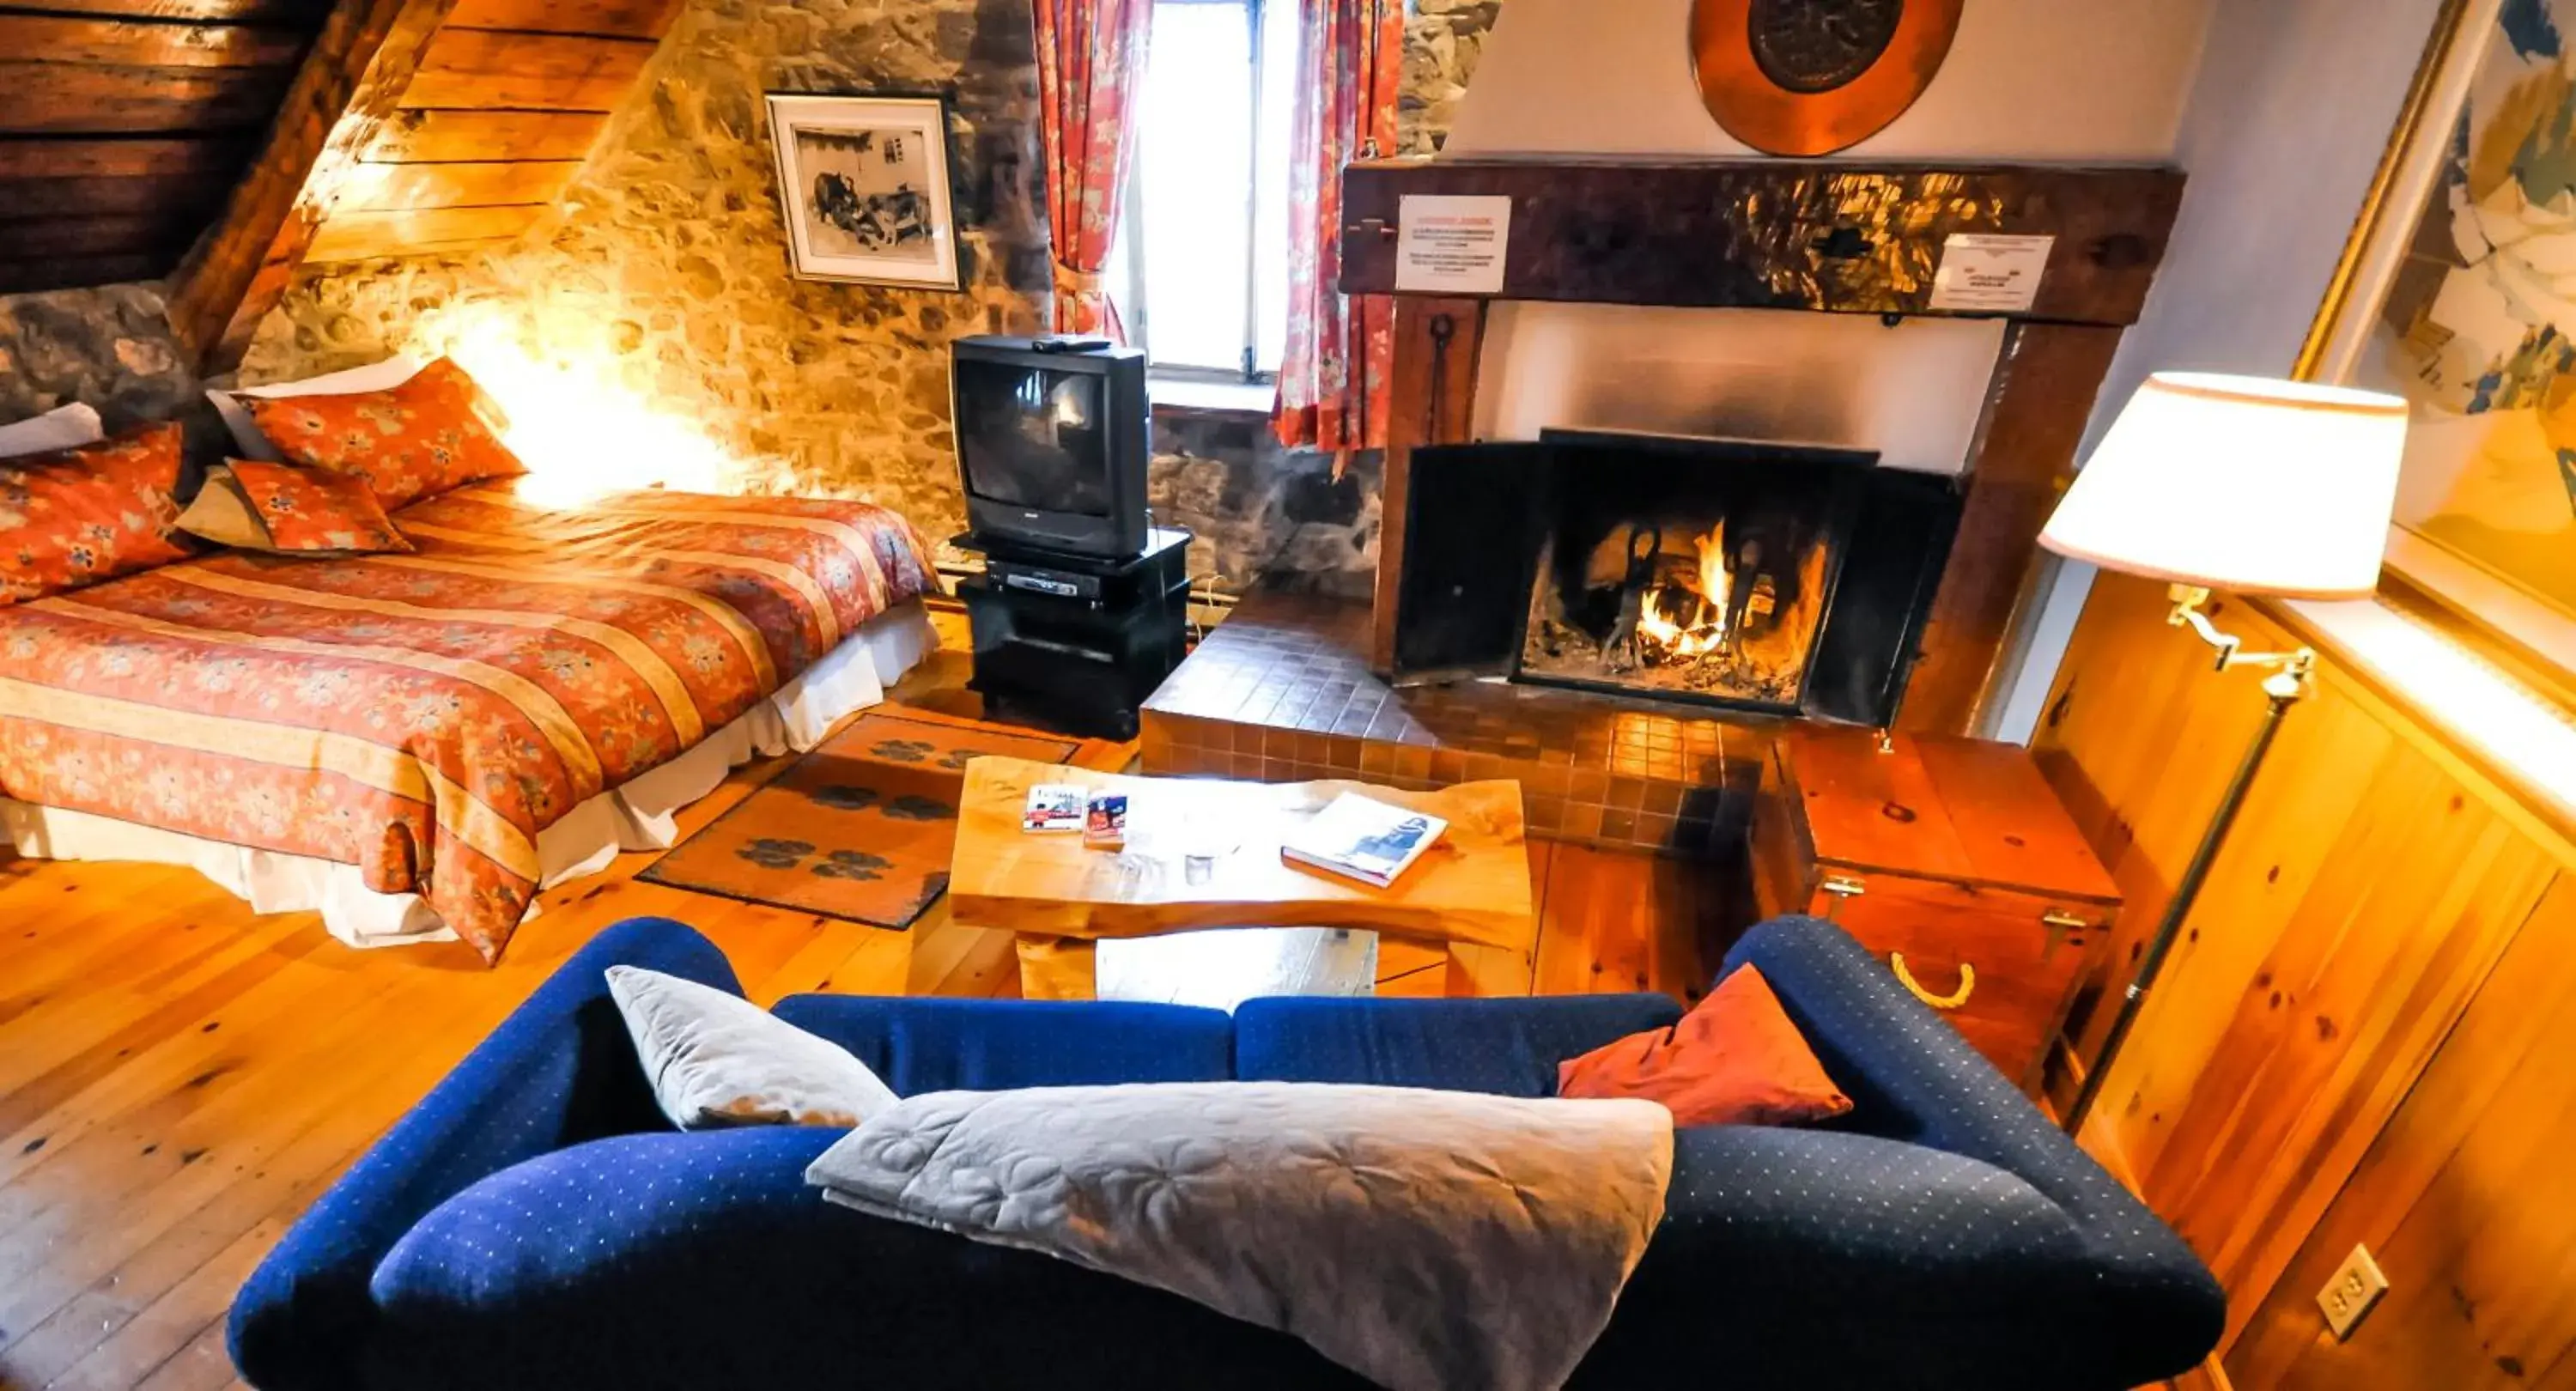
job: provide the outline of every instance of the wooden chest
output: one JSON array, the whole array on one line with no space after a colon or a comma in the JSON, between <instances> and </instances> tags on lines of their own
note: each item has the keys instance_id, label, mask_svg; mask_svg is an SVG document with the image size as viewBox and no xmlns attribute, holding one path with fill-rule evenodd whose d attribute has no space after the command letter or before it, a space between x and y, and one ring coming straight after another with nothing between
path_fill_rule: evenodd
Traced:
<instances>
[{"instance_id":1,"label":"wooden chest","mask_svg":"<svg viewBox=\"0 0 2576 1391\"><path fill-rule=\"evenodd\" d=\"M2023 747L1953 738L1895 736L1884 746L1873 731L1801 726L1781 736L1767 771L1753 829L1753 879L1763 916L1801 912L1838 921L2011 1078L2033 1091L2091 951L2105 939L2120 902L2117 890Z\"/></svg>"}]
</instances>

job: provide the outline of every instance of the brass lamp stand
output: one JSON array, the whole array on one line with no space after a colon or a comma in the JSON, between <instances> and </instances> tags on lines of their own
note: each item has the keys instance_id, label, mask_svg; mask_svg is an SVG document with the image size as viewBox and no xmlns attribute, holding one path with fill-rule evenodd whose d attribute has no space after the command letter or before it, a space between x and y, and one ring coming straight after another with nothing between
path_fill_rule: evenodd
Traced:
<instances>
[{"instance_id":1,"label":"brass lamp stand","mask_svg":"<svg viewBox=\"0 0 2576 1391\"><path fill-rule=\"evenodd\" d=\"M2133 1028L2196 899L2289 709L2307 694L2317 654L2304 646L2291 652L2253 653L2243 652L2241 639L2218 631L2202 608L2211 596L2208 588L2174 583L2168 592L2175 603L2166 620L2173 627L2187 627L2218 652L2214 669L2221 673L2241 667L2274 668L2261 687L2269 699L2268 711L2222 795L2216 812L2178 881L2125 993L2117 1016L2068 1113L2064 1129L2076 1136L2107 1082L2111 1066Z\"/></svg>"},{"instance_id":2,"label":"brass lamp stand","mask_svg":"<svg viewBox=\"0 0 2576 1391\"><path fill-rule=\"evenodd\" d=\"M2080 562L2171 583L2169 625L2188 628L2217 651L2216 671L2252 666L2274 669L2262 686L2271 706L2171 897L2068 1118L2069 1133L2080 1131L2158 976L2288 710L2306 695L2315 653L2245 653L2240 640L2218 631L2204 611L2212 585L2238 595L2363 600L2376 590L2403 458L2410 406L2397 396L2305 383L2209 374L2159 372L2137 389L2060 502L2040 538L2042 546Z\"/></svg>"}]
</instances>

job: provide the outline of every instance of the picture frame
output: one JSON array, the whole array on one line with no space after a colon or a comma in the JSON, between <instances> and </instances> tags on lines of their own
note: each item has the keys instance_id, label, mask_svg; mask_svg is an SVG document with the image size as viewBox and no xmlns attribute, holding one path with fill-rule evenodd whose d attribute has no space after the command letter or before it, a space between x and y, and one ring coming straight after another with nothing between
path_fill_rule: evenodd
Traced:
<instances>
[{"instance_id":1,"label":"picture frame","mask_svg":"<svg viewBox=\"0 0 2576 1391\"><path fill-rule=\"evenodd\" d=\"M2413 407L2397 512L2386 552L2383 598L2461 641L2571 710L2576 710L2576 280L2562 301L2551 281L2555 254L2576 255L2576 180L2524 172L2545 164L2512 157L2531 133L2576 109L2576 0L2449 0L2441 9L2396 127L2293 373L2304 379L2390 391Z\"/></svg>"},{"instance_id":2,"label":"picture frame","mask_svg":"<svg viewBox=\"0 0 2576 1391\"><path fill-rule=\"evenodd\" d=\"M875 96L766 93L765 99L793 274L804 279L956 292L963 288L949 145L949 103L937 96Z\"/></svg>"}]
</instances>

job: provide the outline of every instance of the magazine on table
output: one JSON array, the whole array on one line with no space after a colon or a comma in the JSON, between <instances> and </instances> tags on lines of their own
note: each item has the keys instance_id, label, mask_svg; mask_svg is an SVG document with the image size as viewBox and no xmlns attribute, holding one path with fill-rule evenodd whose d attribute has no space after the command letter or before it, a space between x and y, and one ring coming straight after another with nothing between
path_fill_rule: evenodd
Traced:
<instances>
[{"instance_id":1,"label":"magazine on table","mask_svg":"<svg viewBox=\"0 0 2576 1391\"><path fill-rule=\"evenodd\" d=\"M1082 832L1085 827L1088 790L1082 786L1060 784L1042 785L1031 788L1024 811L1023 828L1025 832L1040 833Z\"/></svg>"},{"instance_id":2,"label":"magazine on table","mask_svg":"<svg viewBox=\"0 0 2576 1391\"><path fill-rule=\"evenodd\" d=\"M1343 794L1287 839L1280 848L1283 859L1353 878L1380 888L1389 886L1444 834L1448 823L1441 818L1352 794Z\"/></svg>"}]
</instances>

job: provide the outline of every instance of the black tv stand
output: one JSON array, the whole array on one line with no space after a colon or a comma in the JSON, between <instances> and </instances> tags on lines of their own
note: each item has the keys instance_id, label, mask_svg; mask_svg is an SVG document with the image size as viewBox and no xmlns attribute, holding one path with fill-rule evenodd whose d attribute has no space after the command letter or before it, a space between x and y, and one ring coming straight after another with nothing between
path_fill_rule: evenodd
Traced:
<instances>
[{"instance_id":1,"label":"black tv stand","mask_svg":"<svg viewBox=\"0 0 2576 1391\"><path fill-rule=\"evenodd\" d=\"M1136 738L1141 707L1186 654L1189 531L1155 528L1140 553L1116 560L1059 552L967 533L952 544L986 558L986 574L961 581L957 589L970 614L974 650L971 688L984 697L988 714L1090 738L1125 740Z\"/></svg>"}]
</instances>

